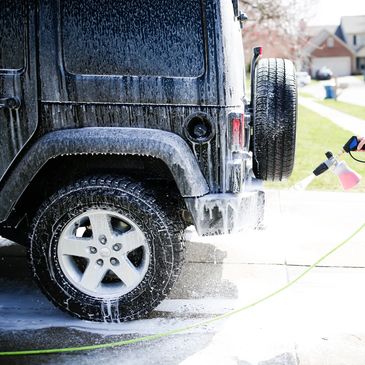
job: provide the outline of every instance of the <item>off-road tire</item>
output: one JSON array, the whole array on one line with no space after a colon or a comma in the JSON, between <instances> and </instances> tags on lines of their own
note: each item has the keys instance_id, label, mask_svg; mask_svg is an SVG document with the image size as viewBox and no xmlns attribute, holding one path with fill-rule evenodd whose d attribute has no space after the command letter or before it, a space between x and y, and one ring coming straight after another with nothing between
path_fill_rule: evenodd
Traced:
<instances>
[{"instance_id":1,"label":"off-road tire","mask_svg":"<svg viewBox=\"0 0 365 365\"><path fill-rule=\"evenodd\" d=\"M259 179L271 181L280 181L288 178L291 174L294 166L296 134L297 108L297 88L294 65L291 61L283 59L261 59L256 68L254 93L253 108L253 141L252 145L253 155L253 168L255 176Z\"/></svg>"},{"instance_id":2,"label":"off-road tire","mask_svg":"<svg viewBox=\"0 0 365 365\"><path fill-rule=\"evenodd\" d=\"M76 317L87 320L112 322L127 321L147 316L169 293L180 272L184 259L183 225L181 220L174 211L170 209L168 202L164 202L143 184L127 178L103 177L91 177L80 180L60 190L46 201L39 209L34 219L29 239L29 261L37 283L45 295L58 307ZM62 270L57 253L57 246L64 227L73 219L81 213L90 210L107 209L126 216L138 226L145 236L150 251L148 268L143 278L138 286L124 295L105 300L96 296L87 295L72 284Z\"/></svg>"}]
</instances>

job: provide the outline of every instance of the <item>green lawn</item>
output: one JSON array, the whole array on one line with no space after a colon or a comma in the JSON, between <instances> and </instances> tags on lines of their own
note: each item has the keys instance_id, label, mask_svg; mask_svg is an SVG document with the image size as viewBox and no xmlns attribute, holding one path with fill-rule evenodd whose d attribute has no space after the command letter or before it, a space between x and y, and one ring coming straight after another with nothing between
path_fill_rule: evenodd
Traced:
<instances>
[{"instance_id":1,"label":"green lawn","mask_svg":"<svg viewBox=\"0 0 365 365\"><path fill-rule=\"evenodd\" d=\"M321 104L332 108L348 114L358 118L363 119L365 120L365 107L363 106L356 105L330 99L325 100L315 99L315 100Z\"/></svg>"},{"instance_id":2,"label":"green lawn","mask_svg":"<svg viewBox=\"0 0 365 365\"><path fill-rule=\"evenodd\" d=\"M293 173L289 180L285 182L275 183L264 183L267 188L288 188L308 176L314 169L318 165L326 159L324 152L331 151L336 155L342 148L342 147L351 136L351 133L340 128L325 118L299 105L299 115L297 135L296 161ZM310 190L324 190L341 191L342 188L338 181L338 179L331 171L327 171L322 175L316 178L308 188ZM361 164L352 160L350 156L346 154L341 158L347 162L349 166L359 173L364 178L357 187L350 191L365 191L365 164ZM358 157L365 160L365 153L357 153Z\"/></svg>"},{"instance_id":3,"label":"green lawn","mask_svg":"<svg viewBox=\"0 0 365 365\"><path fill-rule=\"evenodd\" d=\"M301 96L317 100L313 95L305 91L304 91L300 88L299 87L298 92L299 96Z\"/></svg>"}]
</instances>

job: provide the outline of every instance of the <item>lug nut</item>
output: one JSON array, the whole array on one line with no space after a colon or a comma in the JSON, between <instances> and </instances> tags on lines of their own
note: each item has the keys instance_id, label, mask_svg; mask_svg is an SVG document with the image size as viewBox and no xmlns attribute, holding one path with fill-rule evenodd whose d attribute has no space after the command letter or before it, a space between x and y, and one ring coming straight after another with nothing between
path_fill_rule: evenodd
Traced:
<instances>
[{"instance_id":1,"label":"lug nut","mask_svg":"<svg viewBox=\"0 0 365 365\"><path fill-rule=\"evenodd\" d=\"M90 252L93 254L97 253L97 249L94 247L90 247Z\"/></svg>"},{"instance_id":2,"label":"lug nut","mask_svg":"<svg viewBox=\"0 0 365 365\"><path fill-rule=\"evenodd\" d=\"M115 258L111 258L110 261L111 264L114 265L114 266L119 264L119 261Z\"/></svg>"},{"instance_id":3,"label":"lug nut","mask_svg":"<svg viewBox=\"0 0 365 365\"><path fill-rule=\"evenodd\" d=\"M105 245L107 243L107 239L106 236L103 235L99 237L99 240L101 244Z\"/></svg>"},{"instance_id":4,"label":"lug nut","mask_svg":"<svg viewBox=\"0 0 365 365\"><path fill-rule=\"evenodd\" d=\"M101 259L99 259L96 261L99 266L102 266L103 264L103 260Z\"/></svg>"},{"instance_id":5,"label":"lug nut","mask_svg":"<svg viewBox=\"0 0 365 365\"><path fill-rule=\"evenodd\" d=\"M115 251L119 251L120 250L122 245L118 243L113 245L113 250Z\"/></svg>"}]
</instances>

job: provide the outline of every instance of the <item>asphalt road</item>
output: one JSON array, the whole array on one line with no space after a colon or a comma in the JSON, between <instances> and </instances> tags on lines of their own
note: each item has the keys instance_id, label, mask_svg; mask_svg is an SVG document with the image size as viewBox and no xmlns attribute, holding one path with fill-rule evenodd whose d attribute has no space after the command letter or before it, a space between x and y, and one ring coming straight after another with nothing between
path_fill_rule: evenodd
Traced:
<instances>
[{"instance_id":1,"label":"asphalt road","mask_svg":"<svg viewBox=\"0 0 365 365\"><path fill-rule=\"evenodd\" d=\"M157 333L198 322L243 306L256 300L279 288L294 279L317 259L349 235L365 221L362 213L365 202L365 194L269 191L266 227L264 231L249 231L230 237L198 238L193 231L188 231L187 262L180 278L171 295L154 311L149 319L122 324L96 324L74 319L54 308L33 285L22 248L14 245L0 248L0 350L10 350L77 346L116 341ZM230 318L183 333L153 341L104 350L28 357L0 358L0 363L7 364L158 364L200 364L281 365L363 364L365 356L365 318L363 311L365 300L363 289L365 278L365 232L363 231L347 245L331 256L316 269L286 291L263 303Z\"/></svg>"}]
</instances>

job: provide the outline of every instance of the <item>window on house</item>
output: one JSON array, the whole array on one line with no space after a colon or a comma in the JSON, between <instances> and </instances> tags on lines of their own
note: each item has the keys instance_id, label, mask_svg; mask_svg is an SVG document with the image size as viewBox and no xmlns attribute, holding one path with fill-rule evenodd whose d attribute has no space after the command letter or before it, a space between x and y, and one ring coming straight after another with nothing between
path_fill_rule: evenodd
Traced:
<instances>
[{"instance_id":1,"label":"window on house","mask_svg":"<svg viewBox=\"0 0 365 365\"><path fill-rule=\"evenodd\" d=\"M329 48L333 48L334 46L334 39L333 37L329 37L327 40L327 47Z\"/></svg>"},{"instance_id":2,"label":"window on house","mask_svg":"<svg viewBox=\"0 0 365 365\"><path fill-rule=\"evenodd\" d=\"M120 75L186 77L197 77L204 73L204 43L202 18L200 1L194 0L166 0L162 1L148 0L62 0L61 4L62 8L62 28L65 66L68 71L74 74L95 75Z\"/></svg>"},{"instance_id":3,"label":"window on house","mask_svg":"<svg viewBox=\"0 0 365 365\"><path fill-rule=\"evenodd\" d=\"M23 4L23 0L2 0L1 3L0 30L0 69L5 69L18 70L24 67L24 25Z\"/></svg>"},{"instance_id":4,"label":"window on house","mask_svg":"<svg viewBox=\"0 0 365 365\"><path fill-rule=\"evenodd\" d=\"M365 34L360 34L362 35L357 35L357 40L358 46L360 46L365 45Z\"/></svg>"},{"instance_id":5,"label":"window on house","mask_svg":"<svg viewBox=\"0 0 365 365\"><path fill-rule=\"evenodd\" d=\"M355 35L353 35L353 45L356 46L357 44L357 36Z\"/></svg>"}]
</instances>

